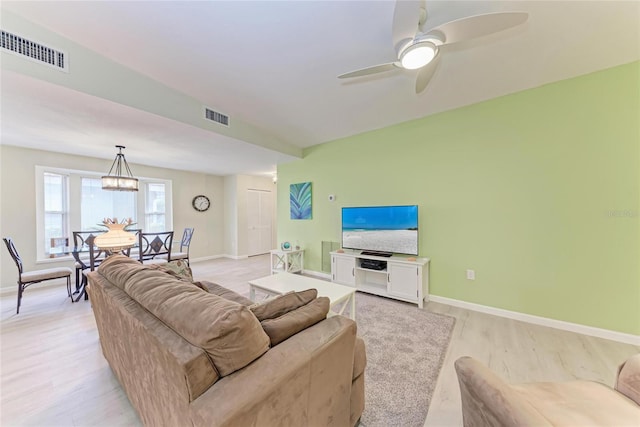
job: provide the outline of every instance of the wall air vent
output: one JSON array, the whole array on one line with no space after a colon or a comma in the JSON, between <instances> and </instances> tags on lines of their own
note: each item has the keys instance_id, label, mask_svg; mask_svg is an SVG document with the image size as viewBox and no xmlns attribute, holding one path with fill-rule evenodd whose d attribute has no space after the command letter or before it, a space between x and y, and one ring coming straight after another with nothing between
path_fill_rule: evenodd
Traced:
<instances>
[{"instance_id":1,"label":"wall air vent","mask_svg":"<svg viewBox=\"0 0 640 427\"><path fill-rule=\"evenodd\" d=\"M61 70L67 71L67 63L66 54L59 50L52 48L17 35L0 29L0 47L5 50L20 56L25 57L37 62L46 64Z\"/></svg>"},{"instance_id":2,"label":"wall air vent","mask_svg":"<svg viewBox=\"0 0 640 427\"><path fill-rule=\"evenodd\" d=\"M229 116L223 114L210 109L205 107L205 115L206 119L210 120L228 127L229 125Z\"/></svg>"}]
</instances>

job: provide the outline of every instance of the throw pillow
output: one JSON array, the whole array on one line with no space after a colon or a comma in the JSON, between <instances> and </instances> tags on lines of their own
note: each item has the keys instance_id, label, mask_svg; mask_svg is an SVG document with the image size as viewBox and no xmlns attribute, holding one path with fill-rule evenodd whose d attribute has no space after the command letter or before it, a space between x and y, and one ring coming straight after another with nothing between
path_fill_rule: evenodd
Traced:
<instances>
[{"instance_id":1,"label":"throw pillow","mask_svg":"<svg viewBox=\"0 0 640 427\"><path fill-rule=\"evenodd\" d=\"M321 321L326 318L329 310L330 304L329 298L325 297L320 297L279 317L262 321L261 324L264 330L269 337L272 347L301 331Z\"/></svg>"},{"instance_id":2,"label":"throw pillow","mask_svg":"<svg viewBox=\"0 0 640 427\"><path fill-rule=\"evenodd\" d=\"M179 277L184 278L190 281L193 281L193 276L192 271L187 263L182 260L174 260L176 261L171 261L165 264L160 264L161 269L166 270L164 271L173 273Z\"/></svg>"},{"instance_id":3,"label":"throw pillow","mask_svg":"<svg viewBox=\"0 0 640 427\"><path fill-rule=\"evenodd\" d=\"M317 298L317 289L309 289L301 292L291 292L266 301L261 303L253 304L250 308L259 321L276 318L309 303L309 302Z\"/></svg>"}]
</instances>

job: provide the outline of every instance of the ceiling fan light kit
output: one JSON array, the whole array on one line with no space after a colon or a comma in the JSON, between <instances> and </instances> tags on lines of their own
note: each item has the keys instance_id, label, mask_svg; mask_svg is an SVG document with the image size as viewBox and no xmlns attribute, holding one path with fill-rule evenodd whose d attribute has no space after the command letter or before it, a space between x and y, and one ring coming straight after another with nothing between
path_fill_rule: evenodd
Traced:
<instances>
[{"instance_id":1,"label":"ceiling fan light kit","mask_svg":"<svg viewBox=\"0 0 640 427\"><path fill-rule=\"evenodd\" d=\"M400 58L400 62L403 68L410 70L422 68L433 60L438 52L438 49L436 45L429 41L419 41L411 44L401 52Z\"/></svg>"},{"instance_id":2,"label":"ceiling fan light kit","mask_svg":"<svg viewBox=\"0 0 640 427\"><path fill-rule=\"evenodd\" d=\"M455 43L463 42L495 33L523 24L528 18L528 12L500 12L477 15L456 19L423 32L422 28L426 25L427 12L422 0L396 0L392 28L392 41L397 48L397 61L373 66L340 75L340 79L365 76L399 69L414 70L421 69L416 76L416 93L420 93L425 89L435 72L441 55L440 48Z\"/></svg>"}]
</instances>

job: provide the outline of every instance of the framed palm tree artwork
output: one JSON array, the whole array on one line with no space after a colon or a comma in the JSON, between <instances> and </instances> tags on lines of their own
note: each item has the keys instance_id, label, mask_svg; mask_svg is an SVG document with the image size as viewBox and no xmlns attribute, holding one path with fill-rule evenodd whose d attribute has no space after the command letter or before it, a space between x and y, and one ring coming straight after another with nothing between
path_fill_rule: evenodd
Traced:
<instances>
[{"instance_id":1,"label":"framed palm tree artwork","mask_svg":"<svg viewBox=\"0 0 640 427\"><path fill-rule=\"evenodd\" d=\"M304 183L290 184L290 219L301 219L303 220L312 218L312 182L306 182Z\"/></svg>"}]
</instances>

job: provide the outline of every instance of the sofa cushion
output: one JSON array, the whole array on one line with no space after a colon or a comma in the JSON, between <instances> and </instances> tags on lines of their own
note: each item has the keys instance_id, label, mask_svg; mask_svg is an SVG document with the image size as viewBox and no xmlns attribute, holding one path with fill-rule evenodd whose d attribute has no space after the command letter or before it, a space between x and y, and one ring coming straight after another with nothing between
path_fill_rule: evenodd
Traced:
<instances>
[{"instance_id":1,"label":"sofa cushion","mask_svg":"<svg viewBox=\"0 0 640 427\"><path fill-rule=\"evenodd\" d=\"M140 270L151 269L156 269L188 283L192 283L203 290L208 291L207 287L203 287L199 282L192 282L189 275L191 270L181 274L177 273L182 267L177 266L171 267L174 262L162 264L142 264L138 261L132 258L122 255L114 255L109 257L98 267L98 271L102 274L112 283L116 286L122 289L126 279ZM104 268L101 268L102 264L106 264Z\"/></svg>"},{"instance_id":2,"label":"sofa cushion","mask_svg":"<svg viewBox=\"0 0 640 427\"><path fill-rule=\"evenodd\" d=\"M260 321L276 318L307 304L317 297L317 289L309 289L301 292L290 292L276 297L261 303L254 304L249 308Z\"/></svg>"},{"instance_id":3,"label":"sofa cushion","mask_svg":"<svg viewBox=\"0 0 640 427\"><path fill-rule=\"evenodd\" d=\"M328 297L320 297L279 317L265 320L261 322L263 328L269 337L272 346L276 345L297 333L317 323L326 318L329 310L330 302Z\"/></svg>"},{"instance_id":4,"label":"sofa cushion","mask_svg":"<svg viewBox=\"0 0 640 427\"><path fill-rule=\"evenodd\" d=\"M191 283L197 287L201 289L206 292L209 292L209 290L205 285L198 281L194 282L189 282Z\"/></svg>"},{"instance_id":5,"label":"sofa cushion","mask_svg":"<svg viewBox=\"0 0 640 427\"><path fill-rule=\"evenodd\" d=\"M133 260L133 265L125 260L117 260L110 263L105 262L100 267L100 272L113 283L119 285L113 280L125 278L123 289L127 294L172 329L192 344L202 348L207 352L220 375L225 376L247 365L268 350L270 341L259 322L247 307L212 294L203 292L190 283L181 281L170 275L140 264ZM127 272L120 271L126 263Z\"/></svg>"},{"instance_id":6,"label":"sofa cushion","mask_svg":"<svg viewBox=\"0 0 640 427\"><path fill-rule=\"evenodd\" d=\"M136 260L123 255L113 255L104 260L99 266L97 270L114 285L121 289L123 289L125 282L131 277L139 272L139 271L148 269L148 266L144 266Z\"/></svg>"},{"instance_id":7,"label":"sofa cushion","mask_svg":"<svg viewBox=\"0 0 640 427\"><path fill-rule=\"evenodd\" d=\"M640 353L630 357L625 363L620 366L616 383L615 389L629 398L633 400L636 404L640 405Z\"/></svg>"},{"instance_id":8,"label":"sofa cushion","mask_svg":"<svg viewBox=\"0 0 640 427\"><path fill-rule=\"evenodd\" d=\"M249 306L253 304L251 300L235 292L217 284L212 282L206 281L199 282L193 282L199 284L205 288L209 292L213 294L224 298L228 300L236 302L245 306Z\"/></svg>"}]
</instances>

